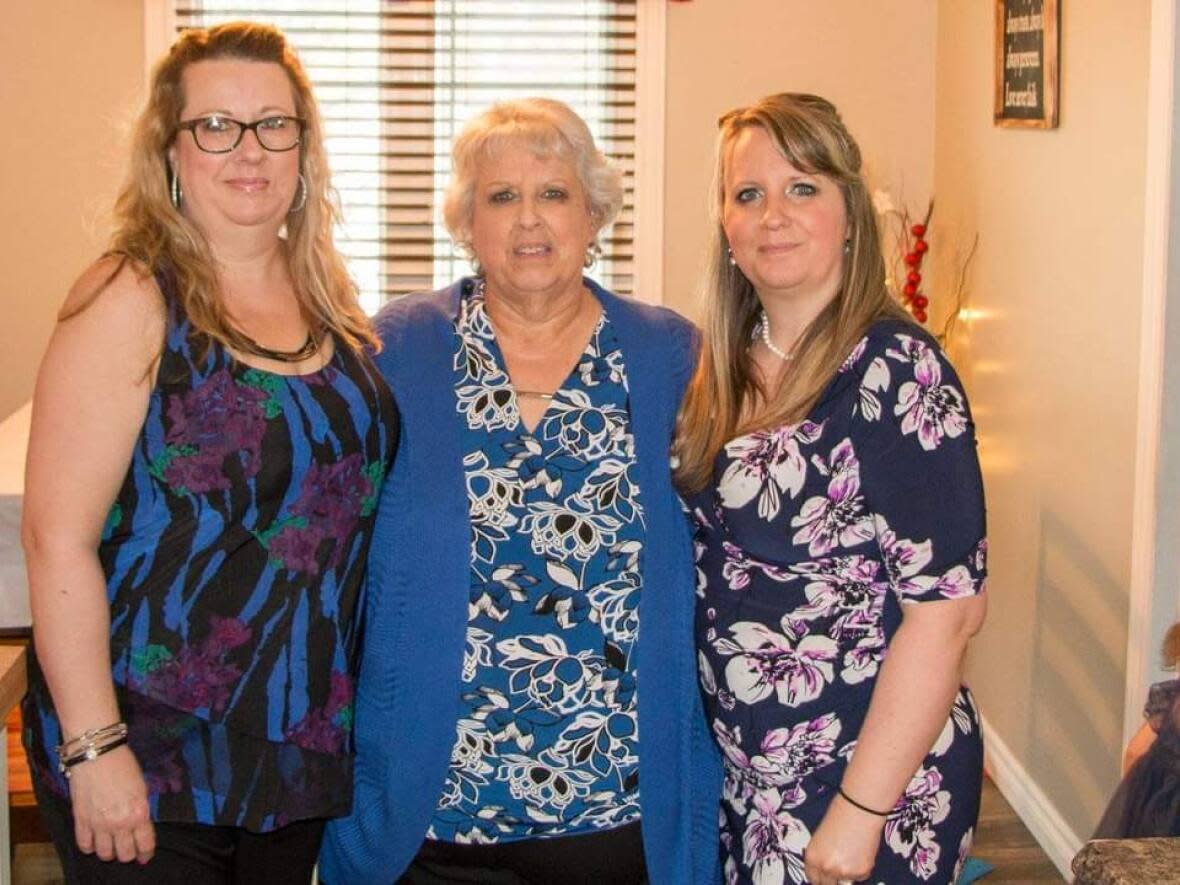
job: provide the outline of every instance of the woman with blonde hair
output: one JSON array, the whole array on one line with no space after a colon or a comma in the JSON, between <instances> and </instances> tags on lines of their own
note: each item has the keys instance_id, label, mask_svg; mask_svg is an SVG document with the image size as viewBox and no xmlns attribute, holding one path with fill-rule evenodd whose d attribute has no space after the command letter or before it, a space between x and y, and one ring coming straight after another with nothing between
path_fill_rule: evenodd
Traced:
<instances>
[{"instance_id":1,"label":"woman with blonde hair","mask_svg":"<svg viewBox=\"0 0 1180 885\"><path fill-rule=\"evenodd\" d=\"M129 175L117 201L117 225L110 251L81 275L68 297L37 378L28 462L23 530L34 623L24 738L39 802L70 882L309 882L326 818L348 812L351 798L351 714L358 600L377 494L397 446L397 407L365 349L376 344L331 235L334 214L318 113L305 72L281 33L270 26L237 23L185 32L154 70L149 98L135 131Z\"/></svg>"},{"instance_id":2,"label":"woman with blonde hair","mask_svg":"<svg viewBox=\"0 0 1180 885\"><path fill-rule=\"evenodd\" d=\"M403 408L405 443L381 503L369 567L366 631L357 708L357 801L353 814L328 826L320 877L330 885L442 885L448 883L615 885L712 883L719 871L715 829L721 768L704 725L692 644L693 576L689 531L670 478L669 451L676 410L694 363L694 329L671 311L618 297L584 274L597 254L598 237L623 203L620 175L599 151L585 122L561 102L537 98L496 104L470 122L455 143L444 217L454 238L473 258L480 271L436 292L414 294L386 307L375 321L386 348L377 360Z\"/></svg>"},{"instance_id":3,"label":"woman with blonde hair","mask_svg":"<svg viewBox=\"0 0 1180 885\"><path fill-rule=\"evenodd\" d=\"M829 101L806 94L777 94L721 117L715 198L718 223L702 357L679 417L679 479L697 522L698 579L697 644L707 714L724 758L725 777L721 840L729 882L953 882L969 847L979 804L982 752L976 708L960 680L963 651L984 615L985 550L983 498L970 415L959 383L939 346L891 301L858 147Z\"/></svg>"}]
</instances>

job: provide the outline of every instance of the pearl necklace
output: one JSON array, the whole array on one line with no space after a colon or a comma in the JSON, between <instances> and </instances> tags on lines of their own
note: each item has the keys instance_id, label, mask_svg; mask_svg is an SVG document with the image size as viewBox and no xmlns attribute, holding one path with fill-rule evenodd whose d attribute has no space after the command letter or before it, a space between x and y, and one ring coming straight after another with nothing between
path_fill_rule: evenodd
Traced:
<instances>
[{"instance_id":1,"label":"pearl necklace","mask_svg":"<svg viewBox=\"0 0 1180 885\"><path fill-rule=\"evenodd\" d=\"M764 308L761 315L758 327L758 333L763 343L768 350L782 361L786 362L793 359L793 349L790 351L784 351L772 342L770 331L770 324L768 316Z\"/></svg>"}]
</instances>

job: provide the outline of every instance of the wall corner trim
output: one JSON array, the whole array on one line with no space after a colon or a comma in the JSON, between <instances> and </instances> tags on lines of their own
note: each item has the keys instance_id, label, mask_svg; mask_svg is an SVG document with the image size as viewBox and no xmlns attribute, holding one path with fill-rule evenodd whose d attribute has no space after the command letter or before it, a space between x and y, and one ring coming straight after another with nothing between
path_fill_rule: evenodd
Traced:
<instances>
[{"instance_id":1,"label":"wall corner trim","mask_svg":"<svg viewBox=\"0 0 1180 885\"><path fill-rule=\"evenodd\" d=\"M1066 880L1072 881L1070 863L1085 841L1072 830L1050 799L1036 784L1024 767L982 715L980 719L984 742L986 770L1001 793Z\"/></svg>"}]
</instances>

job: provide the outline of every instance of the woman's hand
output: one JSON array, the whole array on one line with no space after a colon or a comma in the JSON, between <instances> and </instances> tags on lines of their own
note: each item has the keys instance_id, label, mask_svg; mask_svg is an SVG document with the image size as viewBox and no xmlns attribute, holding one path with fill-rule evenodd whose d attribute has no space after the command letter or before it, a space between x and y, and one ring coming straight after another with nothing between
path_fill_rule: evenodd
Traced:
<instances>
[{"instance_id":1,"label":"woman's hand","mask_svg":"<svg viewBox=\"0 0 1180 885\"><path fill-rule=\"evenodd\" d=\"M833 799L825 815L804 851L804 871L811 885L839 885L864 879L871 874L879 847L885 819L867 813L852 806L837 795Z\"/></svg>"},{"instance_id":2,"label":"woman's hand","mask_svg":"<svg viewBox=\"0 0 1180 885\"><path fill-rule=\"evenodd\" d=\"M150 860L155 851L155 833L149 814L146 785L138 763L128 746L121 746L95 759L75 765L70 770L70 785L77 845L84 854L95 854L103 860L136 861L143 864Z\"/></svg>"}]
</instances>

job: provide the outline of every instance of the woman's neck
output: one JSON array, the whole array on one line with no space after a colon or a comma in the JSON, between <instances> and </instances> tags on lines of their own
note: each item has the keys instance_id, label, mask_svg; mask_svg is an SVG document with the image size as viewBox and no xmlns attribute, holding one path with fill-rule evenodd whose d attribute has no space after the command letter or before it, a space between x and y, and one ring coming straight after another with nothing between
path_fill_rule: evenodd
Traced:
<instances>
[{"instance_id":1,"label":"woman's neck","mask_svg":"<svg viewBox=\"0 0 1180 885\"><path fill-rule=\"evenodd\" d=\"M513 342L532 344L554 343L565 339L571 330L585 323L592 314L596 319L601 309L596 298L581 284L574 289L561 293L532 296L508 295L494 291L490 287L485 290L485 304L488 316L502 345L506 339Z\"/></svg>"}]
</instances>

